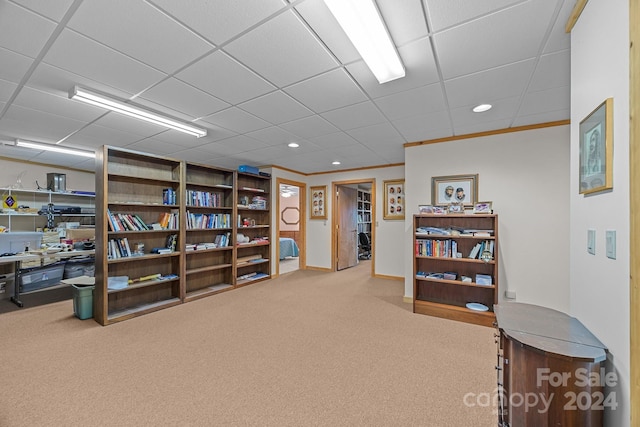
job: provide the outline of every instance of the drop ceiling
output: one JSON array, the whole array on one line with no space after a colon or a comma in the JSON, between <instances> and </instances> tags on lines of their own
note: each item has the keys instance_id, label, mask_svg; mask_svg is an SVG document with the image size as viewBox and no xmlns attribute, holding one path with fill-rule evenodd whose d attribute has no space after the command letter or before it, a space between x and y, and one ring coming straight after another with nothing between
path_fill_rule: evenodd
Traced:
<instances>
[{"instance_id":1,"label":"drop ceiling","mask_svg":"<svg viewBox=\"0 0 640 427\"><path fill-rule=\"evenodd\" d=\"M564 120L570 118L570 38L564 29L575 2L563 0L376 0L406 69L406 77L380 85L321 0L191 0L185 3L172 0L0 0L0 142L0 156L90 170L94 168L93 160L12 146L12 141L20 139L94 150L104 144L196 162L232 168L242 164L275 165L305 174L404 163L404 143ZM71 100L67 95L77 84L208 129L207 137L197 138ZM492 110L478 115L470 110L479 103L493 103ZM300 145L297 149L286 147L291 141Z\"/></svg>"}]
</instances>

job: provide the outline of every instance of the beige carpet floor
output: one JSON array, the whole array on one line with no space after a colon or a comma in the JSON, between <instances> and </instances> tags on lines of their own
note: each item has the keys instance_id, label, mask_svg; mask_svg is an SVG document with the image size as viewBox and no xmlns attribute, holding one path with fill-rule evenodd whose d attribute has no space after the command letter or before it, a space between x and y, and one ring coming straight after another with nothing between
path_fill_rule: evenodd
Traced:
<instances>
[{"instance_id":1,"label":"beige carpet floor","mask_svg":"<svg viewBox=\"0 0 640 427\"><path fill-rule=\"evenodd\" d=\"M0 426L478 426L496 426L495 407L484 405L474 396L494 393L496 352L492 329L412 313L411 305L403 302L403 282L370 278L369 263L339 272L297 271L284 276L105 327L92 321L75 319L70 299L0 314Z\"/></svg>"}]
</instances>

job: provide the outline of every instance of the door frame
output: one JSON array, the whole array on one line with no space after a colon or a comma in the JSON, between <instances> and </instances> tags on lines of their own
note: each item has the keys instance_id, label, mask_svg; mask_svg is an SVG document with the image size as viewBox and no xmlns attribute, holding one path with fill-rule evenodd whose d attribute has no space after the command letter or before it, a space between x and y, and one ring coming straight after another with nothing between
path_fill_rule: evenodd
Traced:
<instances>
[{"instance_id":1,"label":"door frame","mask_svg":"<svg viewBox=\"0 0 640 427\"><path fill-rule=\"evenodd\" d=\"M337 210L338 196L337 191L339 186L359 184L371 184L371 214L372 218L371 237L371 277L374 277L375 273L375 261L376 221L376 178L363 178L363 179L340 181L332 181L331 214L332 219L331 224L331 270L335 272L337 269L337 230L338 226L337 217Z\"/></svg>"},{"instance_id":2,"label":"door frame","mask_svg":"<svg viewBox=\"0 0 640 427\"><path fill-rule=\"evenodd\" d=\"M279 243L280 221L280 185L289 185L299 187L299 210L300 214L299 237L299 269L302 270L306 269L306 223L307 219L306 210L306 199L307 185L303 182L277 177L275 186L276 200L276 208L274 221L276 226L275 229L275 241L273 242L275 249L275 277L280 276L279 267Z\"/></svg>"}]
</instances>

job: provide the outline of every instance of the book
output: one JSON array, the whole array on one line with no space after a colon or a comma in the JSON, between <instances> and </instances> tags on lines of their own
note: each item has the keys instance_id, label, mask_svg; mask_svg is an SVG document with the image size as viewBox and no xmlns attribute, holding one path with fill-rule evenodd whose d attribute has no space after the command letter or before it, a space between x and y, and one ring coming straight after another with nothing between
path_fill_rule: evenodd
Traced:
<instances>
[{"instance_id":1,"label":"book","mask_svg":"<svg viewBox=\"0 0 640 427\"><path fill-rule=\"evenodd\" d=\"M468 256L468 258L477 258L478 255L480 251L482 245L481 243L477 243L471 250Z\"/></svg>"}]
</instances>

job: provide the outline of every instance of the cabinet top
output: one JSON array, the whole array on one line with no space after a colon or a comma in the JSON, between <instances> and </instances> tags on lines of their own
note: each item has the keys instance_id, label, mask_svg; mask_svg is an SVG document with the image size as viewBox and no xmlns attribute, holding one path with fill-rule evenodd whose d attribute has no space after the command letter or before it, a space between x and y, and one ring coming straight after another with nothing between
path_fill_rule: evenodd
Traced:
<instances>
[{"instance_id":1,"label":"cabinet top","mask_svg":"<svg viewBox=\"0 0 640 427\"><path fill-rule=\"evenodd\" d=\"M532 347L548 352L571 357L592 359L596 361L604 360L606 356L606 347L577 319L557 310L530 304L511 302L506 302L494 306L498 327L512 338Z\"/></svg>"}]
</instances>

